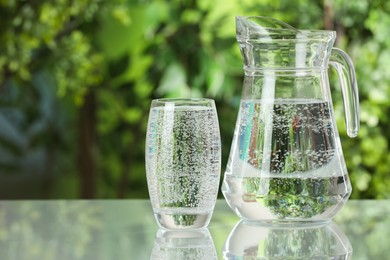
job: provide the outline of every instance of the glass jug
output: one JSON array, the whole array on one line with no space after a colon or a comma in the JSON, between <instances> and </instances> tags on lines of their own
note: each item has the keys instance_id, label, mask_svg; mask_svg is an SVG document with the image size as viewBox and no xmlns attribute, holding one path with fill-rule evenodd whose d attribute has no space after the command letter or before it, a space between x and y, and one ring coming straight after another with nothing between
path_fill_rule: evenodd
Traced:
<instances>
[{"instance_id":1,"label":"glass jug","mask_svg":"<svg viewBox=\"0 0 390 260\"><path fill-rule=\"evenodd\" d=\"M245 75L241 102L229 158L222 187L222 191L229 205L237 215L243 219L266 222L319 221L328 221L336 214L348 199L352 190L344 160L339 136L335 121L328 78L328 64L332 65L338 73L342 89L347 131L349 137L356 137L359 127L359 110L358 91L353 64L347 54L340 49L332 48L337 34L332 31L310 30L298 30L276 19L267 17L236 17L237 37L244 64Z\"/></svg>"}]
</instances>

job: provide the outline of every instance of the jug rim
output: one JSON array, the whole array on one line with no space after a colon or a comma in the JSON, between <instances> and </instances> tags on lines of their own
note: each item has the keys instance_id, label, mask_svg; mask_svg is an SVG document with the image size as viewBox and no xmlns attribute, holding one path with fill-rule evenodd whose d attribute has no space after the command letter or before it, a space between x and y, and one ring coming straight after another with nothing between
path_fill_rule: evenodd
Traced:
<instances>
[{"instance_id":1,"label":"jug rim","mask_svg":"<svg viewBox=\"0 0 390 260\"><path fill-rule=\"evenodd\" d=\"M267 38L272 37L273 40L277 40L280 39L286 41L290 40L295 41L300 41L318 39L327 39L336 37L336 31L332 30L323 29L297 29L283 22L271 17L261 16L241 16L236 16L236 21L243 19L249 20L252 18L260 18L271 19L276 21L282 24L285 24L286 28L277 28L264 26L260 26L265 29L266 29L265 33L261 33L258 31L251 31L249 27L241 27L247 29L240 33L239 27L237 24L237 38L242 39L256 39ZM301 37L297 37L297 35L301 35Z\"/></svg>"}]
</instances>

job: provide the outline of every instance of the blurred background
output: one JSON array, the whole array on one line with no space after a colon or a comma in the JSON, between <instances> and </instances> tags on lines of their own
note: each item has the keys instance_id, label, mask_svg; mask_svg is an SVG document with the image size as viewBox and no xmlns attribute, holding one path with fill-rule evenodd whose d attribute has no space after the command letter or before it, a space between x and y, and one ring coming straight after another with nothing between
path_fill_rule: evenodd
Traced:
<instances>
[{"instance_id":1,"label":"blurred background","mask_svg":"<svg viewBox=\"0 0 390 260\"><path fill-rule=\"evenodd\" d=\"M240 0L180 0L108 0L72 0L31 1L0 0L0 199L148 198L144 161L145 134L150 102L155 97L207 97L215 99L219 116L223 147L222 174L227 161L240 99L243 76L242 61L235 38L235 15L259 15L275 17L301 29L325 29L338 31L336 46L347 51L354 62L358 79L361 110L361 129L357 138L351 139L346 136L341 92L334 71L330 72L334 107L346 161L353 186L352 199L375 199L390 198L390 156L389 152L390 130L390 36L390 2L383 0Z\"/></svg>"}]
</instances>

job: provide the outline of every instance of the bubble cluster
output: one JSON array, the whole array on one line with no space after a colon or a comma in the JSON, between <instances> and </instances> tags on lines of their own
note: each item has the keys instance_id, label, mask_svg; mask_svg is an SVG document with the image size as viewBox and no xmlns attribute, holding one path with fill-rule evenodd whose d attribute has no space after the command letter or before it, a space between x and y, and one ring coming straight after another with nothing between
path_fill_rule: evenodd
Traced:
<instances>
[{"instance_id":1,"label":"bubble cluster","mask_svg":"<svg viewBox=\"0 0 390 260\"><path fill-rule=\"evenodd\" d=\"M298 102L291 100L276 100L273 102L263 102L251 100L242 102L237 128L238 130L235 137L235 141L238 145L233 149L239 149L239 160L243 160L257 168L271 173L284 174L288 174L294 172L300 172L311 171L327 164L335 157L336 150L335 143L335 133L332 119L330 115L330 110L329 103L318 101Z\"/></svg>"},{"instance_id":2,"label":"bubble cluster","mask_svg":"<svg viewBox=\"0 0 390 260\"><path fill-rule=\"evenodd\" d=\"M149 192L153 204L160 208L197 208L201 211L209 211L213 208L218 190L220 171L220 139L218 121L215 109L206 107L182 106L170 109L164 108L153 108L150 113L147 137L146 162Z\"/></svg>"}]
</instances>

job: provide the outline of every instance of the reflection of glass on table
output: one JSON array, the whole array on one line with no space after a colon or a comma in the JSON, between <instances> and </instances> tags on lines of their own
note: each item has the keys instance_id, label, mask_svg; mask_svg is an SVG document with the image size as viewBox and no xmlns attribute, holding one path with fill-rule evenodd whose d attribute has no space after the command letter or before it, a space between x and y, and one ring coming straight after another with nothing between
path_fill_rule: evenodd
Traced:
<instances>
[{"instance_id":1,"label":"reflection of glass on table","mask_svg":"<svg viewBox=\"0 0 390 260\"><path fill-rule=\"evenodd\" d=\"M214 243L207 228L202 229L183 231L175 231L160 229L157 232L150 260L151 259L170 260L170 259L181 260L214 259L218 259Z\"/></svg>"}]
</instances>

